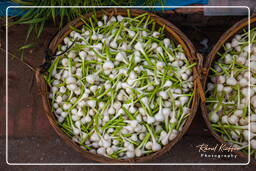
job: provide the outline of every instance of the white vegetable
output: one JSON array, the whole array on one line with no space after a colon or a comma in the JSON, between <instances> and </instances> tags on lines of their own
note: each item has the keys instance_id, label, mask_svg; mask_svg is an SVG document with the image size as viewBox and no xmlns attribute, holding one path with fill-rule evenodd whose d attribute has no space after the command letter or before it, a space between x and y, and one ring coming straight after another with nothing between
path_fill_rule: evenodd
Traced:
<instances>
[{"instance_id":1,"label":"white vegetable","mask_svg":"<svg viewBox=\"0 0 256 171\"><path fill-rule=\"evenodd\" d=\"M163 32L159 32L151 29L151 24L140 23L141 19L139 16L135 21L121 15L108 17L105 14L102 18L92 19L92 22L96 22L93 27L81 26L81 32L77 31L73 31L65 37L62 44L56 53L59 55L57 60L52 60L53 71L49 70L48 82L50 86L50 92L49 96L56 119L66 132L72 135L72 140L85 150L89 147L91 152L109 157L116 156L115 152L118 152L117 156L122 159L140 157L157 151L174 139L178 136L180 130L182 130L190 111L191 101L193 101L194 92L194 80L191 65L185 54L181 45L173 42L173 40L166 37ZM171 65L175 66L175 70L169 70ZM170 129L173 124L175 128Z\"/></svg>"}]
</instances>

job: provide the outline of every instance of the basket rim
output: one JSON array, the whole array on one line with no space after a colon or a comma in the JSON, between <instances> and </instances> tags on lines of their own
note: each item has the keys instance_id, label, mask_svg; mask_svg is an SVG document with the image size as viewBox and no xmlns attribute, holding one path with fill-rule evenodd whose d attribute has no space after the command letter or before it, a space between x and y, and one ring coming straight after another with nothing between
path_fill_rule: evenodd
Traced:
<instances>
[{"instance_id":1,"label":"basket rim","mask_svg":"<svg viewBox=\"0 0 256 171\"><path fill-rule=\"evenodd\" d=\"M244 28L249 25L247 24L249 23L248 18L244 18L236 23L232 26L224 33L221 36L208 55L206 63L204 63L204 67L203 68L205 72L203 73L202 80L202 85L204 90L205 90L208 76L210 69L211 66L217 55L216 56L217 53L227 41L228 41L237 33L243 28ZM212 129L210 119L209 121L206 105L205 103L201 103L200 106L204 120L207 126L211 133L215 138L218 141L223 144L224 143L226 143L217 132ZM249 160L248 155L247 155L240 151L233 152L237 154L244 159L247 158L249 162L250 161L255 164L256 164L256 159L254 159L251 157L250 156L251 160ZM254 15L250 17L250 24L255 23L256 23L256 15Z\"/></svg>"},{"instance_id":2,"label":"basket rim","mask_svg":"<svg viewBox=\"0 0 256 171\"><path fill-rule=\"evenodd\" d=\"M78 145L74 142L64 133L62 131L58 125L57 127L57 122L53 113L50 109L48 94L48 87L43 77L40 72L41 68L37 68L36 76L39 89L42 99L44 110L47 117L55 131L68 145L72 147L85 157L91 160L98 162L119 162L117 163L145 162L156 158L164 154L172 148L182 137L188 130L196 114L199 104L199 98L197 90L198 84L195 80L194 83L194 91L195 93L191 107L191 112L189 117L183 127L182 131L180 131L177 137L166 145L160 150L149 155L128 159L112 159L101 155L95 154L83 149ZM96 15L99 17L105 14L109 16L116 15L127 15L127 10L130 10L131 17L134 17L144 13L148 13L153 20L160 26L165 25L165 33L168 33L168 37L174 37L174 41L176 41L181 44L187 56L190 61L197 61L198 57L195 49L193 45L187 37L175 26L170 22L150 12L142 10L134 9L104 9L96 12ZM49 45L49 49L55 52L58 44L62 43L63 39L72 31L69 27L71 25L77 28L82 25L80 20L80 16L64 26L54 37L51 41ZM199 75L197 71L196 67L193 67L193 75ZM93 13L84 14L83 17L90 17ZM200 83L201 86L201 80Z\"/></svg>"}]
</instances>

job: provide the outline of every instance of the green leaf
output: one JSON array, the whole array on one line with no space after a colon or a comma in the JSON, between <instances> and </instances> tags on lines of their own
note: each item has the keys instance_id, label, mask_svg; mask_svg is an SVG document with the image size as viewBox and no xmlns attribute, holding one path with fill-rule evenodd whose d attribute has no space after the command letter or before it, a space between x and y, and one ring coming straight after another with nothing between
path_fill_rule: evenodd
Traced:
<instances>
[{"instance_id":1,"label":"green leaf","mask_svg":"<svg viewBox=\"0 0 256 171\"><path fill-rule=\"evenodd\" d=\"M45 23L45 21L43 21L40 25L40 27L37 34L37 38L39 38L43 30Z\"/></svg>"},{"instance_id":2,"label":"green leaf","mask_svg":"<svg viewBox=\"0 0 256 171\"><path fill-rule=\"evenodd\" d=\"M33 47L33 46L32 42L31 44L27 44L19 48L20 51L23 50Z\"/></svg>"},{"instance_id":3,"label":"green leaf","mask_svg":"<svg viewBox=\"0 0 256 171\"><path fill-rule=\"evenodd\" d=\"M77 33L82 33L82 31L81 30L76 28L76 27L70 25L69 27L74 31L79 32Z\"/></svg>"},{"instance_id":4,"label":"green leaf","mask_svg":"<svg viewBox=\"0 0 256 171\"><path fill-rule=\"evenodd\" d=\"M27 32L26 40L24 41L27 41L31 33L35 26L32 24L29 26L29 28Z\"/></svg>"},{"instance_id":5,"label":"green leaf","mask_svg":"<svg viewBox=\"0 0 256 171\"><path fill-rule=\"evenodd\" d=\"M51 8L52 19L54 23L55 24L56 24L55 15L55 8L53 8L52 10Z\"/></svg>"},{"instance_id":6,"label":"green leaf","mask_svg":"<svg viewBox=\"0 0 256 171\"><path fill-rule=\"evenodd\" d=\"M33 24L42 22L46 20L46 18L35 18L30 20L24 21L20 21L20 24Z\"/></svg>"},{"instance_id":7,"label":"green leaf","mask_svg":"<svg viewBox=\"0 0 256 171\"><path fill-rule=\"evenodd\" d=\"M18 0L11 0L11 1L21 5L31 5L34 3L30 1Z\"/></svg>"}]
</instances>

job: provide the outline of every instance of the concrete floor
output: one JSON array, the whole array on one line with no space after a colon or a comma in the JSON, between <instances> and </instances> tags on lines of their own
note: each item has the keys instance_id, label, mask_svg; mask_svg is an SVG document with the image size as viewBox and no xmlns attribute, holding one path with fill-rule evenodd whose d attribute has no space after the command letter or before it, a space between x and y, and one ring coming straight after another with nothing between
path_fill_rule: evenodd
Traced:
<instances>
[{"instance_id":1,"label":"concrete floor","mask_svg":"<svg viewBox=\"0 0 256 171\"><path fill-rule=\"evenodd\" d=\"M41 106L41 103L34 80L33 72L28 69L25 65L18 60L9 57L8 64L9 99L8 102L9 107L8 118L9 141L8 160L11 163L39 163L56 162L63 163L67 162L74 163L83 163L94 162L87 159L82 158L79 153L70 148L58 137L50 126ZM177 14L173 14L168 16L164 16L180 28L190 39L199 51L207 55L209 50L214 44L225 30L240 19L242 17L204 17L200 14L187 15ZM175 163L186 163L227 162L231 163L245 161L242 159L219 160L215 158L201 158L196 146L203 143L212 144L218 143L211 135L206 127L201 115L201 111L199 110L189 130L179 143L175 145L173 149L158 159L150 162ZM5 105L0 105L0 157L1 161L0 166L0 170L55 170L59 169L66 170L86 170L90 171L103 170L132 170L147 169L148 171L173 169L182 170L240 170L246 169L249 170L255 170L256 166L251 165L247 166L49 166L8 166L5 162ZM36 46L30 50L26 52L24 56L35 66L39 66L42 62L44 54L44 50L50 40L57 30L53 25L48 24L43 33ZM9 28L9 51L17 56L19 55L18 48L23 45L25 39L27 26L14 26ZM2 49L0 52L0 92L1 104L5 104L5 54ZM0 21L0 46L5 49L5 31L3 25L3 21ZM199 42L205 38L209 39L209 48L205 50Z\"/></svg>"}]
</instances>

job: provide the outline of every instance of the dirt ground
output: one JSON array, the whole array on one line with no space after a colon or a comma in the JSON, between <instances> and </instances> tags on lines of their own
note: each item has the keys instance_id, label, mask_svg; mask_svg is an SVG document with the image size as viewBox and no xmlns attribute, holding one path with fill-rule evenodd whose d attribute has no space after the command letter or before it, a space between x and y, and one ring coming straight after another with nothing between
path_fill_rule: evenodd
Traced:
<instances>
[{"instance_id":1,"label":"dirt ground","mask_svg":"<svg viewBox=\"0 0 256 171\"><path fill-rule=\"evenodd\" d=\"M87 159L82 158L79 153L70 148L61 140L50 126L48 121L43 111L34 78L34 73L19 60L14 58L10 54L8 60L8 141L8 163L63 163L67 162L74 163L83 163L94 162ZM251 165L243 166L49 166L8 166L5 161L5 118L5 78L5 52L2 50L5 49L5 31L4 22L0 21L0 54L0 96L1 100L0 113L0 170L55 170L59 169L66 170L86 170L90 171L103 170L136 170L147 169L148 171L159 170L159 171L171 169L180 170L237 170L255 170L256 166ZM205 17L201 14L186 15L184 14L170 14L162 16L172 22L182 30L189 38L198 50L205 55L205 60L207 60L206 55L219 38L229 27L243 17ZM150 162L159 163L204 163L209 162L213 163L220 162L226 162L230 163L237 162L246 162L242 158L234 159L201 158L196 146L204 143L213 145L218 143L211 135L206 126L202 117L200 108L189 130L179 142L175 145L173 149L158 159ZM31 62L34 66L38 66L42 63L44 56L44 51L47 47L49 41L57 31L56 27L49 23L34 48L25 52L24 57ZM23 45L26 35L27 26L21 25L17 25L9 28L8 34L9 38L8 42L9 52L19 57L19 47ZM208 39L208 48L204 48L200 43L204 39Z\"/></svg>"}]
</instances>

